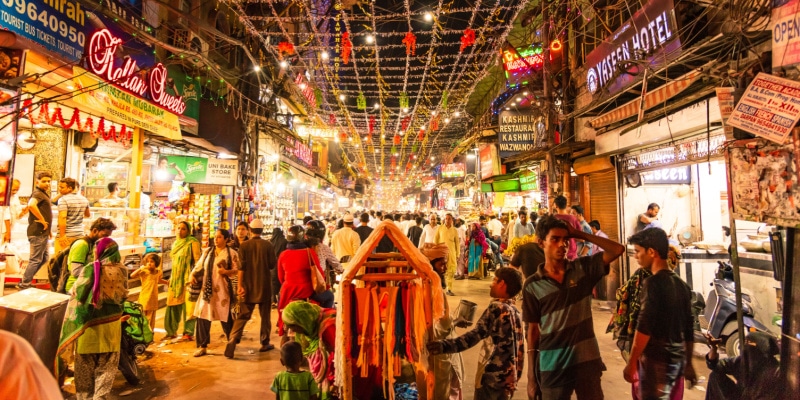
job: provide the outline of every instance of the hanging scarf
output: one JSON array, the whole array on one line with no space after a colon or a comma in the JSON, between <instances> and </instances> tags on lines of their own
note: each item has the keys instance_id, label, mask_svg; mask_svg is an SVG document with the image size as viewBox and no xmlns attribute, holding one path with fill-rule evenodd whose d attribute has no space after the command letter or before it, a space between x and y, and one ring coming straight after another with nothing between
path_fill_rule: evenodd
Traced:
<instances>
[{"instance_id":1,"label":"hanging scarf","mask_svg":"<svg viewBox=\"0 0 800 400\"><path fill-rule=\"evenodd\" d=\"M71 297L68 303L62 326L60 339L57 354L61 353L79 338L87 328L116 321L122 316L122 302L113 302L106 298L100 297L102 289L99 283L103 266L112 263L119 263L121 259L117 245L111 238L101 238L95 246L95 261L83 268L71 291Z\"/></svg>"},{"instance_id":2,"label":"hanging scarf","mask_svg":"<svg viewBox=\"0 0 800 400\"><path fill-rule=\"evenodd\" d=\"M204 274L203 299L206 301L210 301L213 290L213 278L215 262L215 247L212 247L207 250L207 254L204 258L203 267ZM235 300L235 293L232 289L232 283L230 279L226 277L227 284L232 304ZM232 267L231 252L229 247L226 247L227 255L227 266L226 270L230 270Z\"/></svg>"},{"instance_id":3,"label":"hanging scarf","mask_svg":"<svg viewBox=\"0 0 800 400\"><path fill-rule=\"evenodd\" d=\"M173 244L170 254L172 261L172 270L169 285L169 290L173 298L181 300L184 296L184 292L188 275L194 265L193 243L200 243L195 237L190 235L185 238L177 238Z\"/></svg>"}]
</instances>

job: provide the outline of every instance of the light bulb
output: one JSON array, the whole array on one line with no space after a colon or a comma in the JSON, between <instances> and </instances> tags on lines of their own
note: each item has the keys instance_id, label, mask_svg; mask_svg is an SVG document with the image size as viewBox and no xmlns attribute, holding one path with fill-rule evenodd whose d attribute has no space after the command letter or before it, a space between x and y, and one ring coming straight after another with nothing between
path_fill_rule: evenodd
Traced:
<instances>
[{"instance_id":1,"label":"light bulb","mask_svg":"<svg viewBox=\"0 0 800 400\"><path fill-rule=\"evenodd\" d=\"M288 62L284 60L282 60L279 64L282 69L284 69L288 68Z\"/></svg>"},{"instance_id":2,"label":"light bulb","mask_svg":"<svg viewBox=\"0 0 800 400\"><path fill-rule=\"evenodd\" d=\"M431 12L426 12L424 15L424 20L428 22L431 22L433 20L433 16Z\"/></svg>"},{"instance_id":3,"label":"light bulb","mask_svg":"<svg viewBox=\"0 0 800 400\"><path fill-rule=\"evenodd\" d=\"M325 51L323 51L320 55L323 60L327 60L329 57L328 53Z\"/></svg>"}]
</instances>

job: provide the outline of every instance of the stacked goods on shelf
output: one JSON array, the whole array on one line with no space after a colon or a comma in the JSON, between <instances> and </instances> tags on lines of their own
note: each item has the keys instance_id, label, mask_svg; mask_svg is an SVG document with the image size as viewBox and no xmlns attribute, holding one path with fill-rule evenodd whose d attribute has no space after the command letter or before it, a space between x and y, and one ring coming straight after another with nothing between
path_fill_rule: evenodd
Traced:
<instances>
[{"instance_id":1,"label":"stacked goods on shelf","mask_svg":"<svg viewBox=\"0 0 800 400\"><path fill-rule=\"evenodd\" d=\"M190 196L189 206L186 213L188 221L196 228L202 223L202 246L206 247L213 243L210 239L215 235L217 230L228 224L222 224L226 216L226 209L223 203L224 196L220 195L212 195L194 194Z\"/></svg>"}]
</instances>

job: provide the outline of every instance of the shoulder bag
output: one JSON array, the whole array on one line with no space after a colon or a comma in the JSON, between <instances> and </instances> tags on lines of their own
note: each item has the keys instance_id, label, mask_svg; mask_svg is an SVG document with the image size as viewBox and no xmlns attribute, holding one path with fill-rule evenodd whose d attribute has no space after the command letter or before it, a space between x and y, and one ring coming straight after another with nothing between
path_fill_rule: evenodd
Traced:
<instances>
[{"instance_id":1,"label":"shoulder bag","mask_svg":"<svg viewBox=\"0 0 800 400\"><path fill-rule=\"evenodd\" d=\"M322 293L327 290L324 278L314 262L312 256L311 258L310 249L307 249L307 254L309 262L312 286L315 293Z\"/></svg>"}]
</instances>

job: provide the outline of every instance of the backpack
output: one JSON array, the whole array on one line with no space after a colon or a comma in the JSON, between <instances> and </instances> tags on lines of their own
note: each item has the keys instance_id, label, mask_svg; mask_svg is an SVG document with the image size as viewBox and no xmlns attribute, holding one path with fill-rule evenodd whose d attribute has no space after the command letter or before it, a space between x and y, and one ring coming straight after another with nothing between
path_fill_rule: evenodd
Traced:
<instances>
[{"instance_id":1,"label":"backpack","mask_svg":"<svg viewBox=\"0 0 800 400\"><path fill-rule=\"evenodd\" d=\"M68 248L63 250L50 259L48 265L48 278L52 291L59 293L66 294L66 285L70 272L68 264L70 248L79 240L85 240L90 246L90 252L86 255L91 254L91 247L93 243L89 238L84 237L77 240Z\"/></svg>"}]
</instances>

